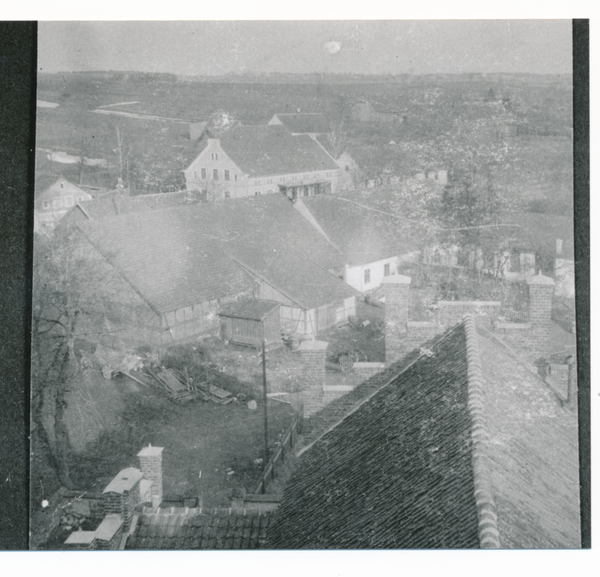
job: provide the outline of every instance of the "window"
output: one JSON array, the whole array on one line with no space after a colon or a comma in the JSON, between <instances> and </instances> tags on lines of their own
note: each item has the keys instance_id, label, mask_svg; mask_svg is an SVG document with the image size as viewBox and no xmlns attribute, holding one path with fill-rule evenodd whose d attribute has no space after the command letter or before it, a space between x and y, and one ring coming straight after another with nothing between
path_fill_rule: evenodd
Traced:
<instances>
[{"instance_id":1,"label":"window","mask_svg":"<svg viewBox=\"0 0 600 577\"><path fill-rule=\"evenodd\" d=\"M218 160L218 154L216 153L211 153L211 160Z\"/></svg>"},{"instance_id":2,"label":"window","mask_svg":"<svg viewBox=\"0 0 600 577\"><path fill-rule=\"evenodd\" d=\"M43 209L49 209L51 207L51 203L48 201L43 201Z\"/></svg>"},{"instance_id":3,"label":"window","mask_svg":"<svg viewBox=\"0 0 600 577\"><path fill-rule=\"evenodd\" d=\"M390 265L389 263L384 265L384 276L390 276Z\"/></svg>"},{"instance_id":4,"label":"window","mask_svg":"<svg viewBox=\"0 0 600 577\"><path fill-rule=\"evenodd\" d=\"M268 184L272 184L273 180L271 179L267 179L266 183Z\"/></svg>"},{"instance_id":5,"label":"window","mask_svg":"<svg viewBox=\"0 0 600 577\"><path fill-rule=\"evenodd\" d=\"M207 177L207 173L206 168L201 168L201 179L206 180Z\"/></svg>"},{"instance_id":6,"label":"window","mask_svg":"<svg viewBox=\"0 0 600 577\"><path fill-rule=\"evenodd\" d=\"M67 207L73 206L73 197L71 196L66 196L64 199L64 205Z\"/></svg>"},{"instance_id":7,"label":"window","mask_svg":"<svg viewBox=\"0 0 600 577\"><path fill-rule=\"evenodd\" d=\"M238 180L238 176L236 175L234 175L234 181L237 181Z\"/></svg>"},{"instance_id":8,"label":"window","mask_svg":"<svg viewBox=\"0 0 600 577\"><path fill-rule=\"evenodd\" d=\"M225 191L224 196L227 199L231 198L230 197L230 193L229 191Z\"/></svg>"},{"instance_id":9,"label":"window","mask_svg":"<svg viewBox=\"0 0 600 577\"><path fill-rule=\"evenodd\" d=\"M85 200L85 197L83 196L78 196L77 198L77 202L80 202Z\"/></svg>"},{"instance_id":10,"label":"window","mask_svg":"<svg viewBox=\"0 0 600 577\"><path fill-rule=\"evenodd\" d=\"M214 180L218 180L218 169L213 169L213 178Z\"/></svg>"},{"instance_id":11,"label":"window","mask_svg":"<svg viewBox=\"0 0 600 577\"><path fill-rule=\"evenodd\" d=\"M255 185L260 185L261 183L261 181L257 179L256 181L255 179Z\"/></svg>"},{"instance_id":12,"label":"window","mask_svg":"<svg viewBox=\"0 0 600 577\"><path fill-rule=\"evenodd\" d=\"M255 194L257 196L261 195L261 191L256 191Z\"/></svg>"},{"instance_id":13,"label":"window","mask_svg":"<svg viewBox=\"0 0 600 577\"><path fill-rule=\"evenodd\" d=\"M194 171L194 180L197 180L197 173L198 172Z\"/></svg>"},{"instance_id":14,"label":"window","mask_svg":"<svg viewBox=\"0 0 600 577\"><path fill-rule=\"evenodd\" d=\"M365 269L364 272L364 283L366 284L370 283L370 269Z\"/></svg>"},{"instance_id":15,"label":"window","mask_svg":"<svg viewBox=\"0 0 600 577\"><path fill-rule=\"evenodd\" d=\"M60 188L63 189L64 189L64 183L61 182L60 184Z\"/></svg>"},{"instance_id":16,"label":"window","mask_svg":"<svg viewBox=\"0 0 600 577\"><path fill-rule=\"evenodd\" d=\"M214 157L215 155L215 160L218 160L218 153L215 153Z\"/></svg>"},{"instance_id":17,"label":"window","mask_svg":"<svg viewBox=\"0 0 600 577\"><path fill-rule=\"evenodd\" d=\"M56 198L54 199L53 200L53 208L60 208L63 206L63 202L61 198Z\"/></svg>"},{"instance_id":18,"label":"window","mask_svg":"<svg viewBox=\"0 0 600 577\"><path fill-rule=\"evenodd\" d=\"M229 181L230 179L230 171L228 170L224 170L224 179L225 181Z\"/></svg>"},{"instance_id":19,"label":"window","mask_svg":"<svg viewBox=\"0 0 600 577\"><path fill-rule=\"evenodd\" d=\"M269 194L273 193L273 191L274 190L270 189L267 191Z\"/></svg>"}]
</instances>

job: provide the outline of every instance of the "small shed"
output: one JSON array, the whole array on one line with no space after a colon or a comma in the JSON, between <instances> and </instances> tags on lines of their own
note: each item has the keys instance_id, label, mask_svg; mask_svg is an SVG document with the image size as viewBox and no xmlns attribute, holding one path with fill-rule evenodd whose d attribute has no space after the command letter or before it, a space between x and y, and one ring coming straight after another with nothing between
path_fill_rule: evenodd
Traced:
<instances>
[{"instance_id":1,"label":"small shed","mask_svg":"<svg viewBox=\"0 0 600 577\"><path fill-rule=\"evenodd\" d=\"M280 304L275 301L254 299L240 301L224 304L218 314L220 318L221 336L226 342L260 348L264 339L267 347L281 344L280 309Z\"/></svg>"}]
</instances>

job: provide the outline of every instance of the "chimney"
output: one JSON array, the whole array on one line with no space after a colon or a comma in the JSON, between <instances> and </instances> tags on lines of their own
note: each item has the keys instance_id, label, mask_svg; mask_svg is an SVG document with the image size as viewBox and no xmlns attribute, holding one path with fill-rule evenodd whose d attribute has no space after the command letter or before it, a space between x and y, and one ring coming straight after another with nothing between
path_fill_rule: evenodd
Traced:
<instances>
[{"instance_id":1,"label":"chimney","mask_svg":"<svg viewBox=\"0 0 600 577\"><path fill-rule=\"evenodd\" d=\"M567 357L566 362L568 366L568 385L567 398L565 406L571 410L575 410L577 407L577 392L577 376L576 361L575 356L571 355Z\"/></svg>"},{"instance_id":2,"label":"chimney","mask_svg":"<svg viewBox=\"0 0 600 577\"><path fill-rule=\"evenodd\" d=\"M386 363L394 362L401 357L403 346L407 331L409 295L410 290L411 278L403 275L393 275L384 278L382 282L385 298L385 335Z\"/></svg>"},{"instance_id":3,"label":"chimney","mask_svg":"<svg viewBox=\"0 0 600 577\"><path fill-rule=\"evenodd\" d=\"M549 333L551 320L552 300L555 283L551 278L544 276L541 273L527 279L527 283L529 288L529 322L531 326L531 333L535 340L537 345L542 352L546 352L549 347Z\"/></svg>"},{"instance_id":4,"label":"chimney","mask_svg":"<svg viewBox=\"0 0 600 577\"><path fill-rule=\"evenodd\" d=\"M163 497L162 468L162 447L154 447L150 445L142 449L138 454L139 459L144 478L151 482L152 506L155 508L159 506L162 501Z\"/></svg>"},{"instance_id":5,"label":"chimney","mask_svg":"<svg viewBox=\"0 0 600 577\"><path fill-rule=\"evenodd\" d=\"M325 379L326 369L325 370L327 342L314 340L315 341L303 341L300 345L298 349L303 365L301 376L300 396L302 400L304 408L304 415L307 417L321 409L324 403L323 387L325 383Z\"/></svg>"}]
</instances>

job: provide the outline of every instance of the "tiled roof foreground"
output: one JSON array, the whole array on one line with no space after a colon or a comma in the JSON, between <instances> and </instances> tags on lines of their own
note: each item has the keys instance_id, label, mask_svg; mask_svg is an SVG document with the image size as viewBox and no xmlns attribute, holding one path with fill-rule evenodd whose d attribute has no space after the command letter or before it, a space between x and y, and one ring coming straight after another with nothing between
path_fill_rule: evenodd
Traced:
<instances>
[{"instance_id":1,"label":"tiled roof foreground","mask_svg":"<svg viewBox=\"0 0 600 577\"><path fill-rule=\"evenodd\" d=\"M385 370L389 382L357 404L319 438L314 429L298 461L268 533L267 548L469 548L490 547L513 548L575 548L580 546L579 524L577 415L563 407L551 390L482 328L477 329L471 316L427 347L411 364L401 361Z\"/></svg>"},{"instance_id":2,"label":"tiled roof foreground","mask_svg":"<svg viewBox=\"0 0 600 577\"><path fill-rule=\"evenodd\" d=\"M273 516L269 513L247 512L246 514L224 510L203 512L199 509L161 509L157 511L145 511L139 516L137 528L127 541L126 550L199 550L232 549L236 550L257 549L264 542L267 528Z\"/></svg>"},{"instance_id":3,"label":"tiled roof foreground","mask_svg":"<svg viewBox=\"0 0 600 577\"><path fill-rule=\"evenodd\" d=\"M461 325L432 346L431 356L423 355L300 456L268 534L268 548L478 548L478 523L471 458L471 423L467 408L468 397L465 330Z\"/></svg>"}]
</instances>

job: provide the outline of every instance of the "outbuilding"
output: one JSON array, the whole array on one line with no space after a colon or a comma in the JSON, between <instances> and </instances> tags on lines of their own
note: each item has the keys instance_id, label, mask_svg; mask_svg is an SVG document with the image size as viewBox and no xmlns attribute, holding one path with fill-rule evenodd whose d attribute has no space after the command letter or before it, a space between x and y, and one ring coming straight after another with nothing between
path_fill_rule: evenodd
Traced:
<instances>
[{"instance_id":1,"label":"outbuilding","mask_svg":"<svg viewBox=\"0 0 600 577\"><path fill-rule=\"evenodd\" d=\"M280 303L270 300L252 299L238 301L225 304L217 314L220 318L221 336L223 340L236 344L249 346L257 348L261 347L264 338L266 347L273 347L281 344L280 309Z\"/></svg>"}]
</instances>

